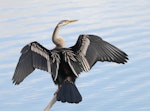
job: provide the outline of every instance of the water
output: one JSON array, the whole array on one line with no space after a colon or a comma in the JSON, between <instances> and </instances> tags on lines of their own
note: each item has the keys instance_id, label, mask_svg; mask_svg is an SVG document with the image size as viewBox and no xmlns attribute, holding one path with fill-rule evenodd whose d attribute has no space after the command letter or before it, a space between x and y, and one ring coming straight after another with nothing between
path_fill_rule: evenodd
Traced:
<instances>
[{"instance_id":1,"label":"water","mask_svg":"<svg viewBox=\"0 0 150 111\"><path fill-rule=\"evenodd\" d=\"M63 111L100 111L150 111L150 80L150 73L149 69L150 61L150 9L150 2L147 0L138 0L134 1L126 0L127 1L109 0L106 1L102 0L78 0L74 1L54 0L56 1L48 0L45 1L41 0L24 1L18 0L6 0L0 3L0 46L0 84L0 108L4 111L42 111L52 97L57 88L53 83L50 75L45 72L37 70L28 77L18 86L14 86L11 81L20 53L19 53L22 47L32 41L37 41L47 48L52 49L54 46L50 39L55 26L60 20L67 19L78 19L79 21L64 27L59 34L65 39L67 46L71 46L75 44L75 42L80 34L93 34L101 36L105 40L115 45L123 50L128 54L130 59L126 65L118 65L114 63L97 63L93 69L88 73L82 73L80 77L77 81L77 85L83 97L83 101L79 105L64 104L59 102L54 105L52 109L54 111L62 110Z\"/></svg>"}]
</instances>

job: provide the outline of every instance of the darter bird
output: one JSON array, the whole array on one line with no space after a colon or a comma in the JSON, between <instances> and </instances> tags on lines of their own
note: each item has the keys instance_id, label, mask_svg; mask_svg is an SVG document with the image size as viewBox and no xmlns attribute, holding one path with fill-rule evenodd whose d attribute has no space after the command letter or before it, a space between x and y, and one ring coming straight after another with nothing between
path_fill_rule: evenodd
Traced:
<instances>
[{"instance_id":1,"label":"darter bird","mask_svg":"<svg viewBox=\"0 0 150 111\"><path fill-rule=\"evenodd\" d=\"M58 23L58 24L55 29L52 36L52 40L53 42L56 46L54 49L50 50L42 46L42 45L35 41L28 44L21 50L21 56L17 65L12 79L14 84L18 84L20 83L29 75L36 69L40 69L46 71L50 73L55 84L58 85L58 89L55 93L57 102L58 101L72 103L78 103L82 101L82 97L75 84L75 82L81 72L84 71L88 72L94 65L97 61L101 61L102 62L106 61L111 62L122 63L122 64L126 63L128 59L128 55L124 52L118 48L111 44L105 41L101 38L99 36L93 35L86 35L84 34L79 36L79 37L75 45L71 47L67 48L65 47L65 43L63 39L59 36L59 30L64 26L73 22L75 22L78 20L63 20Z\"/></svg>"}]
</instances>

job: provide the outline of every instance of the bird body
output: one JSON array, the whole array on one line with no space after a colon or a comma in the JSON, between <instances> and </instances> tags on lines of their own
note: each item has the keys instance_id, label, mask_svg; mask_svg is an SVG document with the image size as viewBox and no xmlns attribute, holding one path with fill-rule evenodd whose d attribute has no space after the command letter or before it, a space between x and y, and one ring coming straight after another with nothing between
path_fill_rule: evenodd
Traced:
<instances>
[{"instance_id":1,"label":"bird body","mask_svg":"<svg viewBox=\"0 0 150 111\"><path fill-rule=\"evenodd\" d=\"M80 35L75 45L66 49L64 41L63 39L59 37L58 32L61 27L65 25L77 21L75 20L64 20L60 22L59 22L54 31L52 38L52 40L56 46L54 49L50 50L47 49L37 42L32 42L28 44L23 48L21 52L22 54L17 65L13 78L13 83L18 84L21 82L30 74L37 68L48 72L51 73L54 83L59 86L59 89L57 93L57 100L59 101L73 103L79 103L82 99L81 95L78 90L75 84L76 78L78 78L80 73L84 71L88 72L94 65L97 61L101 61L102 62L106 61L111 62L122 63L122 64L126 63L128 59L127 54L116 47L105 41L101 38L95 35Z\"/></svg>"}]
</instances>

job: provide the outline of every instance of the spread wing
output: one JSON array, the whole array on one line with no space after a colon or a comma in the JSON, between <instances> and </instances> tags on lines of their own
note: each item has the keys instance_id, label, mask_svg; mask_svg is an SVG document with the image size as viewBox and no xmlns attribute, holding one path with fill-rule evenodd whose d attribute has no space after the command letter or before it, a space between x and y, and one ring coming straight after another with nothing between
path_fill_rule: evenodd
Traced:
<instances>
[{"instance_id":1,"label":"spread wing","mask_svg":"<svg viewBox=\"0 0 150 111\"><path fill-rule=\"evenodd\" d=\"M43 70L48 72L52 72L49 70L51 69L50 66L50 61L49 50L48 50L38 43L37 42L33 42L29 44L24 47L21 51L21 53L22 53L20 57L17 65L16 68L15 72L12 79L13 81L13 83L18 84L21 82L30 74L35 70L35 68Z\"/></svg>"},{"instance_id":2,"label":"spread wing","mask_svg":"<svg viewBox=\"0 0 150 111\"><path fill-rule=\"evenodd\" d=\"M94 64L98 61L102 61L102 62L106 61L111 62L122 63L122 64L126 63L128 59L127 54L116 47L107 42L103 40L99 37L94 35L80 35L78 39L76 44L72 47L71 47L73 51L77 53L78 56L79 54L82 58L81 57L80 61L83 65L82 66L84 71L87 71L91 69Z\"/></svg>"}]
</instances>

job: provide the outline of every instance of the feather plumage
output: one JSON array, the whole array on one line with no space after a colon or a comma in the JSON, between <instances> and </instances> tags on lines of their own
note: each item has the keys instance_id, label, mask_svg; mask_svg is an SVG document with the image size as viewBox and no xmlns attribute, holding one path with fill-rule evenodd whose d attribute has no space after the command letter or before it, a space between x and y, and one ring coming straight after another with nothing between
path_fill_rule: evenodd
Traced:
<instances>
[{"instance_id":1,"label":"feather plumage","mask_svg":"<svg viewBox=\"0 0 150 111\"><path fill-rule=\"evenodd\" d=\"M62 20L56 27L54 31L52 39L56 46L56 48L49 50L44 47L37 42L32 42L24 47L21 51L21 55L18 62L15 72L12 79L14 84L18 84L21 82L36 69L40 69L48 72L51 73L54 83L62 87L58 93L57 100L64 102L75 103L79 103L82 99L82 98L76 86L75 85L75 81L76 79L82 71L88 71L93 67L95 63L99 61L103 62L106 61L111 62L122 63L122 64L126 63L128 59L127 54L119 49L113 45L103 40L99 37L95 35L80 35L75 45L69 48L64 48L64 42L58 37L58 29L63 26L69 23L74 22L77 20Z\"/></svg>"}]
</instances>

